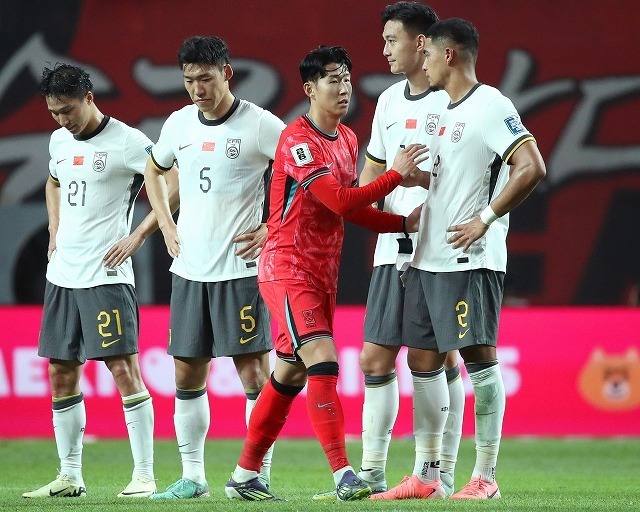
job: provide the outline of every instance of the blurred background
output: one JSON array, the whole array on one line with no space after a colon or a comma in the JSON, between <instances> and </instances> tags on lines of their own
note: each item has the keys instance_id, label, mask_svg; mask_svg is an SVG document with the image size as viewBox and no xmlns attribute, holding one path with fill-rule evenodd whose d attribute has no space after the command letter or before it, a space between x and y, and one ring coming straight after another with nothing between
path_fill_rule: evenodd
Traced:
<instances>
[{"instance_id":1,"label":"blurred background","mask_svg":"<svg viewBox=\"0 0 640 512\"><path fill-rule=\"evenodd\" d=\"M640 434L639 309L609 307L637 305L640 272L640 122L640 60L637 54L637 22L640 12L638 0L616 0L606 3L581 0L530 0L526 2L433 0L429 3L441 17L462 17L472 21L480 33L478 80L497 87L515 103L527 128L534 134L547 165L547 178L511 216L505 304L499 341L509 403L504 433ZM358 134L362 161L378 94L401 77L390 75L384 55L380 14L389 0L256 1L84 0L1 0L0 5L0 279L0 314L4 335L0 341L0 405L13 408L12 396L21 398L22 423L3 423L0 436L50 435L47 366L35 353L44 287L48 238L44 188L48 175L48 140L56 125L36 89L43 67L66 61L89 69L100 110L144 131L154 142L167 115L190 102L177 63L177 50L184 39L193 35L218 35L228 42L235 74L230 85L236 96L258 103L288 122L306 111L297 65L309 50L321 44L345 46L353 60L353 100L346 122ZM157 424L161 435L172 436L172 365L164 353L170 292L169 261L161 235L155 233L134 258L138 295L142 305L141 365L163 420ZM348 431L357 434L362 387L357 358L376 235L348 224L340 274L336 339L341 347L341 388L346 400L354 400ZM88 406L116 419L93 427L105 435L124 435L112 381L101 365L90 363L83 383ZM222 359L215 364L209 391L238 412L222 435L243 430L243 398L232 366ZM399 369L405 411L398 432L411 432L410 376ZM564 410L563 421L549 423L539 409ZM135 208L138 221L150 210L143 190ZM311 434L305 419L297 434ZM470 415L464 429L473 429Z\"/></svg>"}]
</instances>

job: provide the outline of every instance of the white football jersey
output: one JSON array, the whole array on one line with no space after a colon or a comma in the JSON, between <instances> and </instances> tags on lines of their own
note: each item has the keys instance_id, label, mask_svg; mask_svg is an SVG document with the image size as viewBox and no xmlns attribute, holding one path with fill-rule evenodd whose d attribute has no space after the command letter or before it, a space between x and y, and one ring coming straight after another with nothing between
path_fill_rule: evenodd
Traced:
<instances>
[{"instance_id":1,"label":"white football jersey","mask_svg":"<svg viewBox=\"0 0 640 512\"><path fill-rule=\"evenodd\" d=\"M56 241L56 248L48 264L46 277L54 285L69 288L87 288L105 284L124 283L134 285L134 277L130 258L114 270L104 267L103 259L110 248L130 233L134 202L143 184L145 166L152 147L151 142L142 132L106 115L97 130L87 137L76 137L64 128L57 129L51 136L49 148L51 158L49 168L51 178L60 184L60 218Z\"/></svg>"},{"instance_id":2,"label":"white football jersey","mask_svg":"<svg viewBox=\"0 0 640 512\"><path fill-rule=\"evenodd\" d=\"M152 152L153 161L161 169L170 169L175 159L179 169L180 208L177 226L181 244L181 253L172 263L170 271L186 279L202 282L216 282L257 275L257 260L244 260L234 254L238 247L232 240L238 235L256 230L261 223L265 196L265 173L274 157L277 144L285 124L273 114L247 101L236 99L228 113L220 120L207 120L195 105L189 105L171 114L163 126L160 137Z\"/></svg>"},{"instance_id":3,"label":"white football jersey","mask_svg":"<svg viewBox=\"0 0 640 512\"><path fill-rule=\"evenodd\" d=\"M506 214L491 224L486 234L474 243L466 253L446 242L453 235L445 230L450 226L467 223L479 214L504 187L509 177L508 161L515 150L526 141L535 139L522 124L519 115L511 101L494 88L479 83L462 100L448 106L442 113L431 146L433 162L429 193L422 215L416 250L412 266L426 271L439 272L461 271L484 268L497 271L506 271L507 254L506 245L509 218Z\"/></svg>"},{"instance_id":4,"label":"white football jersey","mask_svg":"<svg viewBox=\"0 0 640 512\"><path fill-rule=\"evenodd\" d=\"M446 92L429 90L421 94L412 96L409 93L409 85L406 79L391 86L379 96L372 125L371 139L367 148L366 157L374 163L385 166L387 171L391 168L396 155L402 148L414 143L421 143L429 146L441 113L448 103L449 98ZM384 202L384 211L407 216L418 206L424 203L428 192L422 187L405 187L399 186L386 196ZM374 257L374 265L395 264L398 253L398 238L405 236L401 233L383 233L378 236ZM420 165L422 171L428 171L431 166L431 159ZM415 240L415 234L410 236Z\"/></svg>"}]
</instances>

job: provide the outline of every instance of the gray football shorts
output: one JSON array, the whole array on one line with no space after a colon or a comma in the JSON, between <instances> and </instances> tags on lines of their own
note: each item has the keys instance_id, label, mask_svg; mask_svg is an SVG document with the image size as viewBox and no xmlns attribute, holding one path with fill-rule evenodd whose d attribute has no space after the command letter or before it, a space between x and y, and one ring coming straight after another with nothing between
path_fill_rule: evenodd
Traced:
<instances>
[{"instance_id":1,"label":"gray football shorts","mask_svg":"<svg viewBox=\"0 0 640 512\"><path fill-rule=\"evenodd\" d=\"M52 359L69 360L76 360L83 363L88 359L101 359L111 356L120 356L138 353L139 318L137 298L133 286L126 284L109 284L83 289L74 289L59 287L47 281L45 289L44 304L38 352L39 356Z\"/></svg>"},{"instance_id":2,"label":"gray football shorts","mask_svg":"<svg viewBox=\"0 0 640 512\"><path fill-rule=\"evenodd\" d=\"M487 345L496 346L500 311L503 294L504 273L487 269L453 272L429 272L410 267L405 274L405 305L403 319L403 338L408 346L426 349L436 349L441 353L475 345Z\"/></svg>"},{"instance_id":3,"label":"gray football shorts","mask_svg":"<svg viewBox=\"0 0 640 512\"><path fill-rule=\"evenodd\" d=\"M364 327L364 341L374 343L378 345L397 346L402 346L402 321L405 292L400 278L401 272L399 272L394 264L388 264L374 267L371 278L367 300Z\"/></svg>"},{"instance_id":4,"label":"gray football shorts","mask_svg":"<svg viewBox=\"0 0 640 512\"><path fill-rule=\"evenodd\" d=\"M179 357L215 357L241 355L269 351L273 348L269 313L258 290L257 277L249 277L219 282L201 282L188 280L174 274L172 278L172 291L170 305L170 325L168 354Z\"/></svg>"}]
</instances>

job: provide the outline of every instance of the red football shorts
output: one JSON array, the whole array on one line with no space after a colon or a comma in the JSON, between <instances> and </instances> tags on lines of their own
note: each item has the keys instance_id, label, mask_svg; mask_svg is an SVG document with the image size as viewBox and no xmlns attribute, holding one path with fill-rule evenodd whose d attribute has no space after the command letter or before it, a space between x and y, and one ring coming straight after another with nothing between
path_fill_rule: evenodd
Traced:
<instances>
[{"instance_id":1,"label":"red football shorts","mask_svg":"<svg viewBox=\"0 0 640 512\"><path fill-rule=\"evenodd\" d=\"M259 286L260 292L273 318L278 322L278 333L274 344L277 356L286 361L301 361L296 351L304 344L319 338L333 338L333 320L335 312L336 294L321 291L305 281L297 280L260 281Z\"/></svg>"}]
</instances>

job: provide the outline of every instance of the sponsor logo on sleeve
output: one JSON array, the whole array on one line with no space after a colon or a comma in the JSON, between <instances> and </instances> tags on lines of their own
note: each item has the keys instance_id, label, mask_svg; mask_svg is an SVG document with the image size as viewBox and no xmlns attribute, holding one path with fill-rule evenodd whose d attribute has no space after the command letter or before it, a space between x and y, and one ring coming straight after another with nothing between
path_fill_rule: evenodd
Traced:
<instances>
[{"instance_id":1,"label":"sponsor logo on sleeve","mask_svg":"<svg viewBox=\"0 0 640 512\"><path fill-rule=\"evenodd\" d=\"M148 153L146 154L151 154L152 148L154 146L150 145L146 147L145 150Z\"/></svg>"},{"instance_id":2,"label":"sponsor logo on sleeve","mask_svg":"<svg viewBox=\"0 0 640 512\"><path fill-rule=\"evenodd\" d=\"M93 160L93 170L99 173L104 172L106 168L107 152L95 152Z\"/></svg>"},{"instance_id":3,"label":"sponsor logo on sleeve","mask_svg":"<svg viewBox=\"0 0 640 512\"><path fill-rule=\"evenodd\" d=\"M507 127L512 134L516 135L525 131L524 127L519 116L514 114L513 116L507 117L504 121Z\"/></svg>"},{"instance_id":4,"label":"sponsor logo on sleeve","mask_svg":"<svg viewBox=\"0 0 640 512\"><path fill-rule=\"evenodd\" d=\"M297 165L300 166L306 165L313 162L313 158L307 143L301 143L290 148L291 153Z\"/></svg>"}]
</instances>

